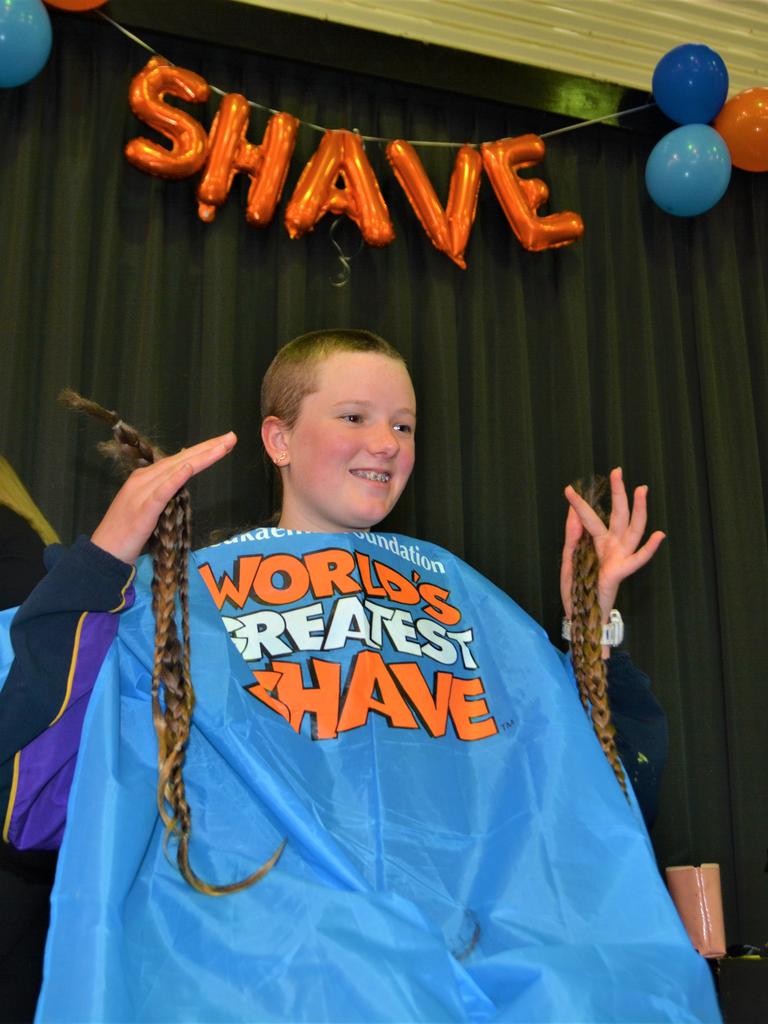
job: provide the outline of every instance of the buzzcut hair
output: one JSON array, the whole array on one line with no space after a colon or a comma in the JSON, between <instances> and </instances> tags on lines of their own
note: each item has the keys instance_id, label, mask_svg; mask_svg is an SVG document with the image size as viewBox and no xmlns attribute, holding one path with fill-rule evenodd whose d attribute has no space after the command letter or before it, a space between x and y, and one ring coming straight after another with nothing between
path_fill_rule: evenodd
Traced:
<instances>
[{"instance_id":1,"label":"buzzcut hair","mask_svg":"<svg viewBox=\"0 0 768 1024\"><path fill-rule=\"evenodd\" d=\"M328 357L339 352L354 352L378 354L395 360L406 366L404 357L394 346L373 332L361 329L332 328L308 332L294 338L278 351L264 375L261 390L261 417L275 416L289 427L294 425L298 417L303 399L317 389L317 367Z\"/></svg>"}]
</instances>

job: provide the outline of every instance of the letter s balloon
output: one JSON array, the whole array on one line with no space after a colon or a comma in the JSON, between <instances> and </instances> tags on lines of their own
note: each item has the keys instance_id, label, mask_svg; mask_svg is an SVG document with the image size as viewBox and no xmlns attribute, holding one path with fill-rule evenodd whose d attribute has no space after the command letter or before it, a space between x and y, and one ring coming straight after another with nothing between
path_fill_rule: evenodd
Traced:
<instances>
[{"instance_id":1,"label":"letter s balloon","mask_svg":"<svg viewBox=\"0 0 768 1024\"><path fill-rule=\"evenodd\" d=\"M171 140L173 146L170 150L146 138L133 139L125 147L126 158L139 169L154 175L171 179L178 179L190 176L200 169L206 157L207 135L202 125L187 113L163 102L165 94L169 93L188 102L204 102L208 97L211 89L202 77L191 71L171 65L164 58L152 57L144 68L132 81L129 92L129 103L136 116Z\"/></svg>"}]
</instances>

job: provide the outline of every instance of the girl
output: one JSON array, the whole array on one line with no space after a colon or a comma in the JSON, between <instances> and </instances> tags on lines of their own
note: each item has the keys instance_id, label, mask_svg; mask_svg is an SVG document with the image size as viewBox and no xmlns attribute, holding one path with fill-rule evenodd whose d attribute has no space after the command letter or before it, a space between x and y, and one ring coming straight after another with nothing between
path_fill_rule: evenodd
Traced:
<instances>
[{"instance_id":1,"label":"girl","mask_svg":"<svg viewBox=\"0 0 768 1024\"><path fill-rule=\"evenodd\" d=\"M66 792L72 782L39 1020L717 1020L707 968L694 953L660 882L636 806L624 798L586 721L569 672L537 626L503 594L448 552L422 541L371 532L398 500L414 464L415 398L406 367L396 350L368 332L328 331L303 336L282 349L267 373L262 390L263 443L280 476L283 500L278 523L199 551L181 589L183 634L193 636L191 671L198 700L190 730L190 667L174 641L153 659L148 644L165 582L138 556L179 487L233 450L231 433L133 471L91 538L62 555L16 618L13 629L17 656L0 700L17 741L4 834L18 845L55 845L63 831ZM570 555L584 527L593 535L600 562L598 589L602 618L607 621L620 581L653 556L663 536L656 532L643 546L645 489L637 490L631 514L619 471L611 474L613 510L607 527L570 488L563 579L568 614ZM153 807L158 759L149 706L160 723L160 798L187 885L164 854L164 830ZM118 441L134 440L117 422ZM165 681L164 705L152 691Z\"/></svg>"}]
</instances>

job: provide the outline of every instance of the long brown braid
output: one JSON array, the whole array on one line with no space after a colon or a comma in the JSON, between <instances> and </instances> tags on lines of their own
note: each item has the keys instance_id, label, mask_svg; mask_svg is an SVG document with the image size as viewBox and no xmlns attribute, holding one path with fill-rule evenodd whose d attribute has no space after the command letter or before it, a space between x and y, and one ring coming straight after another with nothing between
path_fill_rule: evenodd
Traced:
<instances>
[{"instance_id":1,"label":"long brown braid","mask_svg":"<svg viewBox=\"0 0 768 1024\"><path fill-rule=\"evenodd\" d=\"M195 890L208 895L223 895L244 889L262 879L279 859L285 844L281 844L267 862L251 875L241 881L225 885L213 885L202 880L190 866L191 811L186 796L183 769L195 698L190 669L189 588L189 556L191 548L191 504L188 490L183 486L166 505L148 544L153 564L152 594L155 629L152 686L152 715L158 742L158 774L157 797L158 810L165 825L165 847L171 838L177 839L177 862L182 876ZM96 417L111 426L114 440L99 445L100 450L111 457L125 474L164 457L165 453L111 411L66 388L59 397L63 404ZM176 601L178 595L183 633L180 641L176 621Z\"/></svg>"},{"instance_id":2,"label":"long brown braid","mask_svg":"<svg viewBox=\"0 0 768 1024\"><path fill-rule=\"evenodd\" d=\"M615 728L612 722L607 689L607 673L601 645L602 616L598 598L598 580L599 562L592 536L585 529L573 554L571 645L571 653L582 705L590 714L595 733L623 791L627 795L626 780L615 742ZM580 480L573 483L574 488L593 508L604 522L608 520L599 503L607 484L606 478L597 477L585 485Z\"/></svg>"}]
</instances>

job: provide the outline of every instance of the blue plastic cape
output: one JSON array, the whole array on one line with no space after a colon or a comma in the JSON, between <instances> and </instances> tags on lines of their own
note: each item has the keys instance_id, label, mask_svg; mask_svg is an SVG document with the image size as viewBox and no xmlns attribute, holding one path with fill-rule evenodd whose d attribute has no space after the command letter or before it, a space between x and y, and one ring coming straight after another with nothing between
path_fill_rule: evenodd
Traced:
<instances>
[{"instance_id":1,"label":"blue plastic cape","mask_svg":"<svg viewBox=\"0 0 768 1024\"><path fill-rule=\"evenodd\" d=\"M198 699L184 773L192 812L191 865L207 881L226 884L252 873L286 839L283 857L262 882L241 893L215 898L193 892L164 853L155 799L157 756L150 706L153 625L147 563L139 567L136 605L121 615L119 632L100 674L85 724L52 908L39 1021L367 1021L679 1022L720 1020L707 965L693 950L660 878L639 812L622 794L580 705L571 674L540 628L505 595L453 555L435 546L392 535L290 535L265 529L197 553L191 575L193 678Z\"/></svg>"}]
</instances>

